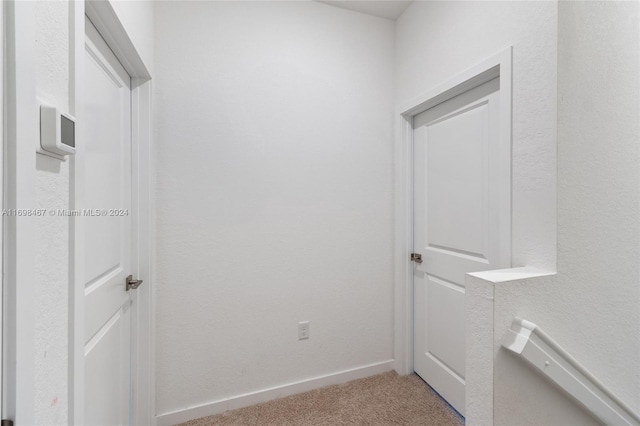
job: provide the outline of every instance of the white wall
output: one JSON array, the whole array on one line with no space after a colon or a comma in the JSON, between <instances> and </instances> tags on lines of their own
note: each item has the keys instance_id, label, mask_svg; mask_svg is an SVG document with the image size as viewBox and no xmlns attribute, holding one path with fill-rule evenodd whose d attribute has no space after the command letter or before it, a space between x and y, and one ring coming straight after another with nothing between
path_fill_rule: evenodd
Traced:
<instances>
[{"instance_id":1,"label":"white wall","mask_svg":"<svg viewBox=\"0 0 640 426\"><path fill-rule=\"evenodd\" d=\"M157 229L156 356L157 410L160 414L392 359L392 223L392 141L394 22L311 2L158 2L156 20L156 57ZM310 340L297 341L297 322L310 320Z\"/></svg>"},{"instance_id":2,"label":"white wall","mask_svg":"<svg viewBox=\"0 0 640 426\"><path fill-rule=\"evenodd\" d=\"M513 266L532 266L554 270L556 258L556 66L557 3L550 1L541 2L445 1L441 2L415 1L397 21L396 36L396 59L397 103L402 104L508 47L513 45L513 123L512 240Z\"/></svg>"},{"instance_id":3,"label":"white wall","mask_svg":"<svg viewBox=\"0 0 640 426\"><path fill-rule=\"evenodd\" d=\"M533 282L517 282L495 287L495 322L496 344L500 343L513 317L518 316L536 323L636 412L640 412L640 340L638 329L640 322L640 169L640 8L638 2L562 2L559 7L558 62L558 275ZM524 424L586 424L581 414L569 412L565 398L549 398L555 391L507 353L500 351L495 359L495 424L513 424L514 415Z\"/></svg>"},{"instance_id":4,"label":"white wall","mask_svg":"<svg viewBox=\"0 0 640 426\"><path fill-rule=\"evenodd\" d=\"M34 372L35 410L34 417L36 424L66 424L68 417L68 343L69 251L69 219L64 217L52 217L47 215L37 219L36 245L37 251L35 255L36 279L34 308L35 320L35 365ZM39 1L35 7L36 31L36 95L46 102L58 106L62 111L69 112L69 3L62 1ZM48 209L69 209L69 163L41 155L36 155L36 192L37 208Z\"/></svg>"}]
</instances>

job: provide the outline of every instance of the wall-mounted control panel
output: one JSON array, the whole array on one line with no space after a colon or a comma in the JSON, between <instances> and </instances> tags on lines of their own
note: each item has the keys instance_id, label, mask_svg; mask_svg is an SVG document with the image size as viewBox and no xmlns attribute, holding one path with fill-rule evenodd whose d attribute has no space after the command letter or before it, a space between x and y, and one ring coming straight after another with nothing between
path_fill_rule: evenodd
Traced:
<instances>
[{"instance_id":1,"label":"wall-mounted control panel","mask_svg":"<svg viewBox=\"0 0 640 426\"><path fill-rule=\"evenodd\" d=\"M41 104L40 109L40 143L42 150L61 156L75 154L76 146L75 118L67 114L61 112L56 108L50 105L45 104Z\"/></svg>"}]
</instances>

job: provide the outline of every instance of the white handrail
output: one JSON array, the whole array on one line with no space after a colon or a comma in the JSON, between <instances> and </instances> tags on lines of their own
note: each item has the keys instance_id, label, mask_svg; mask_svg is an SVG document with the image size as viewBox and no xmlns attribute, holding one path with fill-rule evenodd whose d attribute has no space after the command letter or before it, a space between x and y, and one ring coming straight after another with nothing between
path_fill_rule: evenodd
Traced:
<instances>
[{"instance_id":1,"label":"white handrail","mask_svg":"<svg viewBox=\"0 0 640 426\"><path fill-rule=\"evenodd\" d=\"M540 372L564 391L604 424L611 425L640 425L640 417L610 391L535 324L528 321L516 318L513 322L508 334L502 346L527 360Z\"/></svg>"}]
</instances>

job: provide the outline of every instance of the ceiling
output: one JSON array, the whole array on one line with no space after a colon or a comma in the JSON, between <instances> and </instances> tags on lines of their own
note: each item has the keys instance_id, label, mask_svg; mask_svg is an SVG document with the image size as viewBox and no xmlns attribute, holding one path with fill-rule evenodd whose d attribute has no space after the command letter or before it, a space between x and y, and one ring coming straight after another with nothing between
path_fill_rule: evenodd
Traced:
<instances>
[{"instance_id":1,"label":"ceiling","mask_svg":"<svg viewBox=\"0 0 640 426\"><path fill-rule=\"evenodd\" d=\"M317 1L331 5L359 12L376 16L393 20L397 19L414 0L315 0Z\"/></svg>"}]
</instances>

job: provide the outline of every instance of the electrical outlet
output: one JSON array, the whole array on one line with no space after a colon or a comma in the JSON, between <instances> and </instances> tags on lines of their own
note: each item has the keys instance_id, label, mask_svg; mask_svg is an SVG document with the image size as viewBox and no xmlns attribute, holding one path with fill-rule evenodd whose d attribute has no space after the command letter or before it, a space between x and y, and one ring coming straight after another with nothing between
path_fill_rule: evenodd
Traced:
<instances>
[{"instance_id":1,"label":"electrical outlet","mask_svg":"<svg viewBox=\"0 0 640 426\"><path fill-rule=\"evenodd\" d=\"M298 323L298 340L305 340L309 339L309 321L302 321Z\"/></svg>"}]
</instances>

